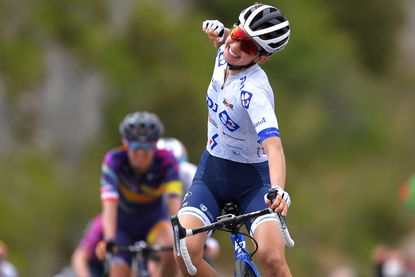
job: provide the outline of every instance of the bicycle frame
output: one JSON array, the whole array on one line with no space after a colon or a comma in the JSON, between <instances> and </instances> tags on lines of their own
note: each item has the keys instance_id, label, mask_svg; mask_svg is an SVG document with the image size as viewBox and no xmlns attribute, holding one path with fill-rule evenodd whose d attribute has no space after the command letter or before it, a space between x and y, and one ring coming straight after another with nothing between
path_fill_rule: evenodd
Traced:
<instances>
[{"instance_id":1,"label":"bicycle frame","mask_svg":"<svg viewBox=\"0 0 415 277\"><path fill-rule=\"evenodd\" d=\"M258 271L249 254L249 250L246 243L245 239L243 235L238 233L239 234L233 234L231 235L231 239L233 243L236 263L238 263L238 260L250 267L251 271L255 274L255 276L259 277L260 275ZM237 277L236 267L235 269L234 276Z\"/></svg>"}]
</instances>

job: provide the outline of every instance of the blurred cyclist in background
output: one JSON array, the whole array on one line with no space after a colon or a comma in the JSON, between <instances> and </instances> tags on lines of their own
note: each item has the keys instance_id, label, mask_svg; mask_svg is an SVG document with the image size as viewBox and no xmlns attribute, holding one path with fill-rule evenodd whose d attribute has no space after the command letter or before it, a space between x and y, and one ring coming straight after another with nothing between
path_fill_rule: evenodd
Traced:
<instances>
[{"instance_id":1,"label":"blurred cyclist in background","mask_svg":"<svg viewBox=\"0 0 415 277\"><path fill-rule=\"evenodd\" d=\"M160 138L157 144L157 148L161 149L165 149L171 151L174 155L179 164L179 177L183 185L183 194L186 194L190 187L197 169L196 165L188 161L188 154L186 149L183 143L177 139L170 137ZM204 258L211 264L219 256L220 252L220 246L216 239L209 237L206 242L205 247Z\"/></svg>"},{"instance_id":2,"label":"blurred cyclist in background","mask_svg":"<svg viewBox=\"0 0 415 277\"><path fill-rule=\"evenodd\" d=\"M7 260L8 248L5 242L4 242L0 240L0 276L3 277L17 277L18 275L17 271L13 264L12 264L8 261Z\"/></svg>"},{"instance_id":3,"label":"blurred cyclist in background","mask_svg":"<svg viewBox=\"0 0 415 277\"><path fill-rule=\"evenodd\" d=\"M136 112L127 115L119 126L123 145L106 153L102 166L101 189L101 197L103 209L103 226L107 252L113 253L116 245L128 246L139 240L145 240L150 244L173 245L173 236L170 221L170 216L178 212L182 198L182 185L179 179L179 166L171 151L156 149L157 142L164 130L163 124L155 114L147 112ZM110 276L130 276L131 272L130 267L133 255L129 253L114 253L111 261ZM173 252L164 252L159 254L160 260L161 276L175 276L178 272L174 259Z\"/></svg>"},{"instance_id":4,"label":"blurred cyclist in background","mask_svg":"<svg viewBox=\"0 0 415 277\"><path fill-rule=\"evenodd\" d=\"M101 214L98 214L90 221L79 244L73 253L71 262L73 270L75 271L77 277L99 277L103 276L104 271L103 260L105 253L101 257L97 257L96 252L96 248L99 242L103 241L104 237L102 223L102 218Z\"/></svg>"},{"instance_id":5,"label":"blurred cyclist in background","mask_svg":"<svg viewBox=\"0 0 415 277\"><path fill-rule=\"evenodd\" d=\"M165 138L160 138L157 143L157 148L167 150L172 152L177 161L179 165L179 177L181 181L183 186L183 190L184 194L189 190L192 181L197 169L196 165L188 161L188 156L187 151L185 147L182 142L175 138L169 137Z\"/></svg>"}]
</instances>

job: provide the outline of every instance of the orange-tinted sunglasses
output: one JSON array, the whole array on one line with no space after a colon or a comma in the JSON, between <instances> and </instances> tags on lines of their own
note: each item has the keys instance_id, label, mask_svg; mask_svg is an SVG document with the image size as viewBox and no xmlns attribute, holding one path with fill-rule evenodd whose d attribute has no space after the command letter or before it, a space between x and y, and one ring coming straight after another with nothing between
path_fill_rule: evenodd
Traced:
<instances>
[{"instance_id":1,"label":"orange-tinted sunglasses","mask_svg":"<svg viewBox=\"0 0 415 277\"><path fill-rule=\"evenodd\" d=\"M234 26L231 30L230 33L231 39L235 41L240 41L240 46L241 50L249 55L254 56L261 52L258 48L258 47L252 38L247 35L242 29L242 28L238 26Z\"/></svg>"}]
</instances>

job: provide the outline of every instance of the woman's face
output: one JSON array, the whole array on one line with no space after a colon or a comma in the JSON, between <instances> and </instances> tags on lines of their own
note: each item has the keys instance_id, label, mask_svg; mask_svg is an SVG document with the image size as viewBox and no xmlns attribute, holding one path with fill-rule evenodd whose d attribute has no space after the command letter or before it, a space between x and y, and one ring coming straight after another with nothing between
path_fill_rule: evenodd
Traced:
<instances>
[{"instance_id":1,"label":"woman's face","mask_svg":"<svg viewBox=\"0 0 415 277\"><path fill-rule=\"evenodd\" d=\"M131 166L136 170L141 173L148 171L152 163L155 151L155 149L148 150L142 149L138 149L134 150L129 148L128 151L128 155L130 162Z\"/></svg>"},{"instance_id":2,"label":"woman's face","mask_svg":"<svg viewBox=\"0 0 415 277\"><path fill-rule=\"evenodd\" d=\"M156 148L156 142L144 143L139 143L135 141L128 141L124 139L123 143L127 148L127 152L130 164L134 169L141 173L147 172L149 169L153 161L154 155Z\"/></svg>"},{"instance_id":3,"label":"woman's face","mask_svg":"<svg viewBox=\"0 0 415 277\"><path fill-rule=\"evenodd\" d=\"M227 38L225 42L224 55L224 57L227 63L230 64L237 66L241 66L249 64L260 57L257 54L253 55L254 54L249 54L241 49L241 43L245 43L239 39L232 39L232 34L227 37ZM240 27L236 27L237 28L241 28L239 29L244 30Z\"/></svg>"}]
</instances>

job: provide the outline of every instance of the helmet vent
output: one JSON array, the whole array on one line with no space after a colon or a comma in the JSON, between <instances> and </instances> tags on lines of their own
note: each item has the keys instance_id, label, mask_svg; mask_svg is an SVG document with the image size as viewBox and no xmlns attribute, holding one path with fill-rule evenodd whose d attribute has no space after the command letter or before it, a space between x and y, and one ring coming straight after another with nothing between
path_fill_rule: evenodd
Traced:
<instances>
[{"instance_id":1,"label":"helmet vent","mask_svg":"<svg viewBox=\"0 0 415 277\"><path fill-rule=\"evenodd\" d=\"M260 38L264 40L269 40L278 37L284 36L289 30L289 28L288 27L284 27L284 28L276 30L276 31L259 36ZM281 43L272 43L274 44L270 44L270 46L275 47L272 45L278 45ZM264 28L270 27L277 24L268 24L270 26L268 26ZM276 23L278 24L279 23L281 22ZM286 41L284 40L283 40L284 42Z\"/></svg>"},{"instance_id":2,"label":"helmet vent","mask_svg":"<svg viewBox=\"0 0 415 277\"><path fill-rule=\"evenodd\" d=\"M164 131L164 127L162 123L156 115L146 112L135 112L126 116L120 125L120 131L122 136L126 139L131 141L136 140L140 142L153 142L157 141Z\"/></svg>"}]
</instances>

